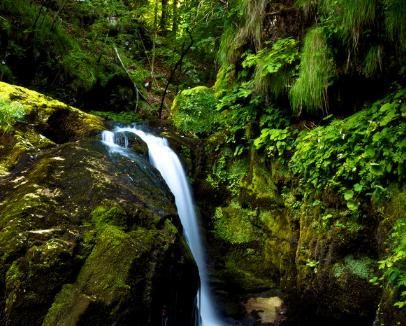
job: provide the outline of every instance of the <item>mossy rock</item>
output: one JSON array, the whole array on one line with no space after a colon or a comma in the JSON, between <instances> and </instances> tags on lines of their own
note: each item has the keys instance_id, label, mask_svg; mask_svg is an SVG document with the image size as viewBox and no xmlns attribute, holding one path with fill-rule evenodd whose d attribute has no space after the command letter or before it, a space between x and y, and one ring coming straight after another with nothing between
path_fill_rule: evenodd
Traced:
<instances>
[{"instance_id":1,"label":"mossy rock","mask_svg":"<svg viewBox=\"0 0 406 326\"><path fill-rule=\"evenodd\" d=\"M137 319L142 324L158 324L162 307L166 305L172 317L177 319L180 325L185 325L189 322L199 281L197 270L190 252L182 237L182 233L173 197L160 175L142 155L134 153L126 157L110 152L99 140L89 139L64 144L44 149L18 169L13 169L11 174L0 179L0 317L6 326L13 323L39 325L45 321L46 325L111 324L115 322L126 325ZM176 297L183 305L177 305Z\"/></svg>"},{"instance_id":2,"label":"mossy rock","mask_svg":"<svg viewBox=\"0 0 406 326\"><path fill-rule=\"evenodd\" d=\"M61 102L34 91L21 87L0 82L0 176L8 174L12 168L16 166L19 160L24 154L31 155L36 155L41 150L54 146L55 144L78 140L85 137L97 134L104 129L103 122L101 118L85 113Z\"/></svg>"},{"instance_id":3,"label":"mossy rock","mask_svg":"<svg viewBox=\"0 0 406 326\"><path fill-rule=\"evenodd\" d=\"M260 157L256 157L256 159L251 161L250 172L242 183L241 188L240 197L239 199L242 205L247 205L254 208L258 207L268 209L276 208L279 206L283 206L282 200L278 193L278 189L272 175L264 165L263 161Z\"/></svg>"}]
</instances>

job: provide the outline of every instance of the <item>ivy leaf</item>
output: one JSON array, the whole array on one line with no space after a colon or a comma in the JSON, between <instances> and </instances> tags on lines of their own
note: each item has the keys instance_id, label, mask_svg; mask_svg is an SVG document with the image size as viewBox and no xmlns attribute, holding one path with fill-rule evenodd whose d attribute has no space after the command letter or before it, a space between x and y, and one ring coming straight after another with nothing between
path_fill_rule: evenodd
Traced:
<instances>
[{"instance_id":1,"label":"ivy leaf","mask_svg":"<svg viewBox=\"0 0 406 326\"><path fill-rule=\"evenodd\" d=\"M356 193L357 192L359 193L363 190L363 186L361 184L357 183L354 185L354 189Z\"/></svg>"},{"instance_id":2,"label":"ivy leaf","mask_svg":"<svg viewBox=\"0 0 406 326\"><path fill-rule=\"evenodd\" d=\"M354 211L358 210L359 206L359 203L352 199L348 200L346 204L347 204L348 209L352 210L350 211Z\"/></svg>"},{"instance_id":3,"label":"ivy leaf","mask_svg":"<svg viewBox=\"0 0 406 326\"><path fill-rule=\"evenodd\" d=\"M346 190L344 193L344 199L347 201L351 200L353 198L354 194L355 193L351 190Z\"/></svg>"}]
</instances>

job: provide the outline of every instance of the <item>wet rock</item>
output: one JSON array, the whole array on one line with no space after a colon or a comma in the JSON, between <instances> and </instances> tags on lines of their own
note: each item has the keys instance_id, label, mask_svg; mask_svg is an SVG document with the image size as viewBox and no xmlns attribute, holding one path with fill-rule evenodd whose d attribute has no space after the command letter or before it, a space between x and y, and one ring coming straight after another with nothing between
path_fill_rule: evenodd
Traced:
<instances>
[{"instance_id":1,"label":"wet rock","mask_svg":"<svg viewBox=\"0 0 406 326\"><path fill-rule=\"evenodd\" d=\"M4 119L7 123L0 124L0 176L8 174L11 169L16 165L21 157L25 154L35 155L43 149L59 144L80 139L84 137L94 135L104 129L103 123L101 118L88 114L42 94L29 90L25 88L0 82L0 105L6 107L0 107L1 110L7 111Z\"/></svg>"},{"instance_id":2,"label":"wet rock","mask_svg":"<svg viewBox=\"0 0 406 326\"><path fill-rule=\"evenodd\" d=\"M123 147L126 147L141 155L146 158L148 158L148 147L146 143L138 136L136 134L129 132L125 131L123 132L115 132L115 143Z\"/></svg>"},{"instance_id":3,"label":"wet rock","mask_svg":"<svg viewBox=\"0 0 406 326\"><path fill-rule=\"evenodd\" d=\"M197 269L190 252L183 239L181 227L172 195L157 171L150 166L145 156L145 145L135 138L129 142L140 150L130 151L125 155L111 152L93 135L103 128L101 120L31 91L1 83L0 95L8 91L10 101L20 101L27 111L25 121L17 121L8 132L0 135L0 165L4 172L0 178L0 325L109 325L113 324L130 325L135 320L141 325L160 325L163 306L167 311L168 317L175 325L190 325L199 280Z\"/></svg>"},{"instance_id":4,"label":"wet rock","mask_svg":"<svg viewBox=\"0 0 406 326\"><path fill-rule=\"evenodd\" d=\"M279 297L258 297L254 298L249 298L245 305L246 310L248 314L253 315L258 315L258 322L261 324L269 324L274 322L280 319L280 312L282 308L283 302Z\"/></svg>"}]
</instances>

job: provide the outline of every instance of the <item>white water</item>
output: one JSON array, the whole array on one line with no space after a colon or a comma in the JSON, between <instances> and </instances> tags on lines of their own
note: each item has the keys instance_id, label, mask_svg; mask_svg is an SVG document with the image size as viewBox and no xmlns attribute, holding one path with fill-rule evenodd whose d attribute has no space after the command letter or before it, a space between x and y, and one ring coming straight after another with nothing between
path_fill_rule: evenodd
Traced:
<instances>
[{"instance_id":1,"label":"white water","mask_svg":"<svg viewBox=\"0 0 406 326\"><path fill-rule=\"evenodd\" d=\"M185 173L178 157L174 151L170 148L166 139L149 134L134 127L128 127L126 128L118 128L114 132L128 132L133 133L140 137L148 146L151 164L160 172L174 196L179 216L184 230L185 236L198 267L201 284L200 292L197 297L198 305L200 312L201 321L200 325L205 326L220 326L224 324L217 315L213 306L213 302L208 284L208 279L205 256L203 248L190 188ZM111 148L117 149L117 145L115 141L114 133L109 131L104 131L102 135L103 142ZM124 145L128 146L127 138Z\"/></svg>"}]
</instances>

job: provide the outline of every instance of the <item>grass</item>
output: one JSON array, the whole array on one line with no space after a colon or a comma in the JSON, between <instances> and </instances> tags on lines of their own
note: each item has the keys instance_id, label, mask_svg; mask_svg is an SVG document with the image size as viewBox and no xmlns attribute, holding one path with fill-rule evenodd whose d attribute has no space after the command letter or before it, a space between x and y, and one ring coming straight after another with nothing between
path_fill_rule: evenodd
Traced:
<instances>
[{"instance_id":1,"label":"grass","mask_svg":"<svg viewBox=\"0 0 406 326\"><path fill-rule=\"evenodd\" d=\"M340 35L345 40L353 40L354 47L356 47L358 43L359 37L363 28L374 21L376 14L377 0L338 0L340 1L332 0L324 0L324 6L332 7L335 8L335 12L340 28Z\"/></svg>"},{"instance_id":2,"label":"grass","mask_svg":"<svg viewBox=\"0 0 406 326\"><path fill-rule=\"evenodd\" d=\"M301 60L299 76L292 87L290 93L291 104L294 111L300 114L304 110L310 113L320 111L327 113L328 102L327 101L327 90L334 73L334 61L332 60L331 53L326 41L323 28L319 27L314 27L308 31L305 38L304 45L301 56Z\"/></svg>"},{"instance_id":3,"label":"grass","mask_svg":"<svg viewBox=\"0 0 406 326\"><path fill-rule=\"evenodd\" d=\"M369 49L365 58L364 63L363 72L366 77L371 77L375 75L378 71L382 71L382 64L383 48L380 46L374 46Z\"/></svg>"},{"instance_id":4,"label":"grass","mask_svg":"<svg viewBox=\"0 0 406 326\"><path fill-rule=\"evenodd\" d=\"M397 41L402 51L406 51L406 26L405 22L406 12L406 1L402 0L384 0L385 23L386 31L389 37L393 41Z\"/></svg>"}]
</instances>

